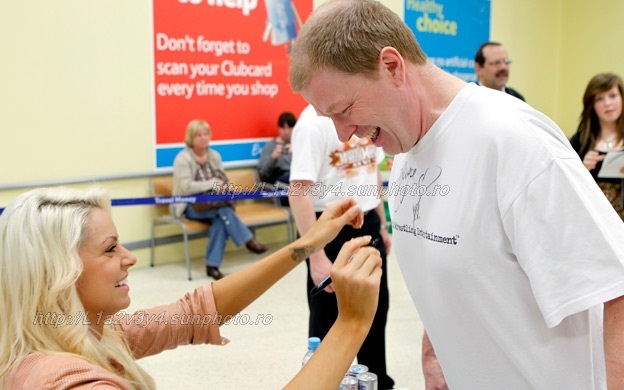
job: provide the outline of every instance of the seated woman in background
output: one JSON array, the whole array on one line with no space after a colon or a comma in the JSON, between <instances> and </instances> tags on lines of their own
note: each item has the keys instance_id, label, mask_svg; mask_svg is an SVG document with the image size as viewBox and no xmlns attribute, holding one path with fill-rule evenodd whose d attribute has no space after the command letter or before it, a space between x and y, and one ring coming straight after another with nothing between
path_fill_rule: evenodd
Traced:
<instances>
[{"instance_id":1,"label":"seated woman in background","mask_svg":"<svg viewBox=\"0 0 624 390\"><path fill-rule=\"evenodd\" d=\"M204 120L193 120L187 125L185 140L186 147L175 157L173 169L174 183L173 195L189 195L212 192L217 193L227 191L227 179L219 153L209 148L209 144L212 134L210 127ZM174 209L177 217L184 215L191 220L197 220L210 223L209 238L205 257L208 275L219 281L224 276L219 269L223 258L228 235L238 247L244 244L251 251L259 254L266 251L267 247L255 240L252 233L239 219L230 203L219 202L215 203L189 204L175 204Z\"/></svg>"},{"instance_id":2,"label":"seated woman in background","mask_svg":"<svg viewBox=\"0 0 624 390\"><path fill-rule=\"evenodd\" d=\"M570 140L572 147L577 151L585 166L590 172L620 217L624 220L624 208L622 202L622 192L621 179L615 179L597 178L607 152L624 149L624 117L622 113L622 99L624 87L622 79L618 75L611 73L601 73L593 77L587 85L583 98L583 110L577 131Z\"/></svg>"},{"instance_id":3,"label":"seated woman in background","mask_svg":"<svg viewBox=\"0 0 624 390\"><path fill-rule=\"evenodd\" d=\"M0 219L0 388L9 389L155 389L155 382L134 360L185 344L224 344L228 341L220 336L219 326L248 305L313 252L333 239L345 224L361 227L364 214L355 202L349 199L330 205L308 234L265 258L221 280L199 287L174 303L130 314L121 311L130 305L128 273L137 258L120 244L118 234L110 213L110 199L104 190L93 186L87 190L61 188L32 190L21 195L7 206ZM331 271L340 313L333 327L311 359L286 387L296 389L308 387L311 382L318 388L335 389L347 371L371 326L376 308L381 272L381 259L377 250L364 246L370 242L370 235L347 242ZM175 317L197 319L199 314L200 322L176 323Z\"/></svg>"}]
</instances>

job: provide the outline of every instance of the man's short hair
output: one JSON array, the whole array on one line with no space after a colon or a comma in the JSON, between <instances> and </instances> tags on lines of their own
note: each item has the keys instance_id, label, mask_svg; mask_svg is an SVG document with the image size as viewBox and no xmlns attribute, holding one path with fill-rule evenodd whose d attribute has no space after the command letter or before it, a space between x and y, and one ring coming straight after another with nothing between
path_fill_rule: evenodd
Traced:
<instances>
[{"instance_id":1,"label":"man's short hair","mask_svg":"<svg viewBox=\"0 0 624 390\"><path fill-rule=\"evenodd\" d=\"M291 53L290 80L292 89L297 92L305 87L316 71L325 68L330 68L350 74L370 74L377 70L379 54L383 48L389 46L395 48L405 60L418 64L425 64L426 57L417 42L413 33L398 15L376 0L336 0L324 4L315 10L302 28L293 46Z\"/></svg>"},{"instance_id":2,"label":"man's short hair","mask_svg":"<svg viewBox=\"0 0 624 390\"><path fill-rule=\"evenodd\" d=\"M483 49L488 46L502 46L502 44L495 42L490 41L482 44L480 46L477 51L475 55L475 63L479 64L482 68L484 66L485 62L485 58L483 53Z\"/></svg>"},{"instance_id":3,"label":"man's short hair","mask_svg":"<svg viewBox=\"0 0 624 390\"><path fill-rule=\"evenodd\" d=\"M291 128L294 127L296 123L296 119L293 113L289 112L284 112L279 116L278 121L278 126L280 127L284 127L284 125L289 125L287 126Z\"/></svg>"}]
</instances>

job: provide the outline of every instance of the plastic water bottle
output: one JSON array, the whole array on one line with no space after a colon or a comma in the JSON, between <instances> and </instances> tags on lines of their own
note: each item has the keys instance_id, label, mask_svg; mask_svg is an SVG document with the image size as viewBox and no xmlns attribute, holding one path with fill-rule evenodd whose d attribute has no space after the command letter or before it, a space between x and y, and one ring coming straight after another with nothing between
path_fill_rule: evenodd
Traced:
<instances>
[{"instance_id":1,"label":"plastic water bottle","mask_svg":"<svg viewBox=\"0 0 624 390\"><path fill-rule=\"evenodd\" d=\"M310 337L308 340L308 349L302 360L302 367L306 364L320 344L321 340L317 337Z\"/></svg>"}]
</instances>

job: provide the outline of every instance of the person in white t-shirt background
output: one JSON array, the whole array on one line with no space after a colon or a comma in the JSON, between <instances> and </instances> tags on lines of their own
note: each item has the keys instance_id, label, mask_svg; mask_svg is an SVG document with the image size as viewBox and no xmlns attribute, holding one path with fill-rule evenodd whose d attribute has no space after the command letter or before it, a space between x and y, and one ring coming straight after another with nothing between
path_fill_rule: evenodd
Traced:
<instances>
[{"instance_id":1,"label":"person in white t-shirt background","mask_svg":"<svg viewBox=\"0 0 624 390\"><path fill-rule=\"evenodd\" d=\"M363 135L395 157L389 185L389 201L393 231L393 246L404 277L427 333L423 337L423 371L428 389L624 389L624 225L555 123L517 98L455 78L428 61L411 32L399 16L375 0L341 0L324 3L309 17L291 51L290 82L293 90L300 93L319 113L332 119L340 141Z\"/></svg>"},{"instance_id":2,"label":"person in white t-shirt background","mask_svg":"<svg viewBox=\"0 0 624 390\"><path fill-rule=\"evenodd\" d=\"M378 166L385 157L382 149L374 146L369 138L352 137L344 143L339 140L332 122L329 118L318 116L312 106L307 106L302 112L294 128L291 141L292 155L290 178L289 200L300 234L304 235L331 202L349 197L354 198L365 213L363 226L359 229L345 227L333 241L310 256L306 261L308 268L307 291L309 291L326 277L343 244L355 237L369 235L380 243L375 246L381 253L383 274L381 280L378 307L373 324L357 356L358 363L368 366L369 370L377 375L380 389L393 388L394 382L386 373L385 329L389 304L387 273L387 253L390 249L391 240L385 226L385 211L380 196L381 183ZM307 294L310 312L309 325L309 337L324 338L338 315L335 295L331 283L325 290L314 296Z\"/></svg>"}]
</instances>

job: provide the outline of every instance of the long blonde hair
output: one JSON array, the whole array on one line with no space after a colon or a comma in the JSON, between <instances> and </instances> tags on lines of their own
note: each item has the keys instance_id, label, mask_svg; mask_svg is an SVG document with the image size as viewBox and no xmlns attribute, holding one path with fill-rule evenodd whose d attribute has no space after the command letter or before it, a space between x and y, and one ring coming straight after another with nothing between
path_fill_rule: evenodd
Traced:
<instances>
[{"instance_id":1,"label":"long blonde hair","mask_svg":"<svg viewBox=\"0 0 624 390\"><path fill-rule=\"evenodd\" d=\"M95 186L85 190L80 190L60 187L35 189L22 194L9 204L0 218L0 314L0 384L5 382L11 369L32 353L72 355L95 364L125 379L134 388L155 388L154 380L137 365L122 334L106 325L100 339L89 330L89 326L75 321L66 321L60 326L38 322L36 317L52 313L76 318L86 312L77 292L76 283L82 272L82 262L78 250L86 235L87 222L93 209L99 208L110 211L110 199L106 191ZM114 367L123 366L123 373Z\"/></svg>"}]
</instances>

